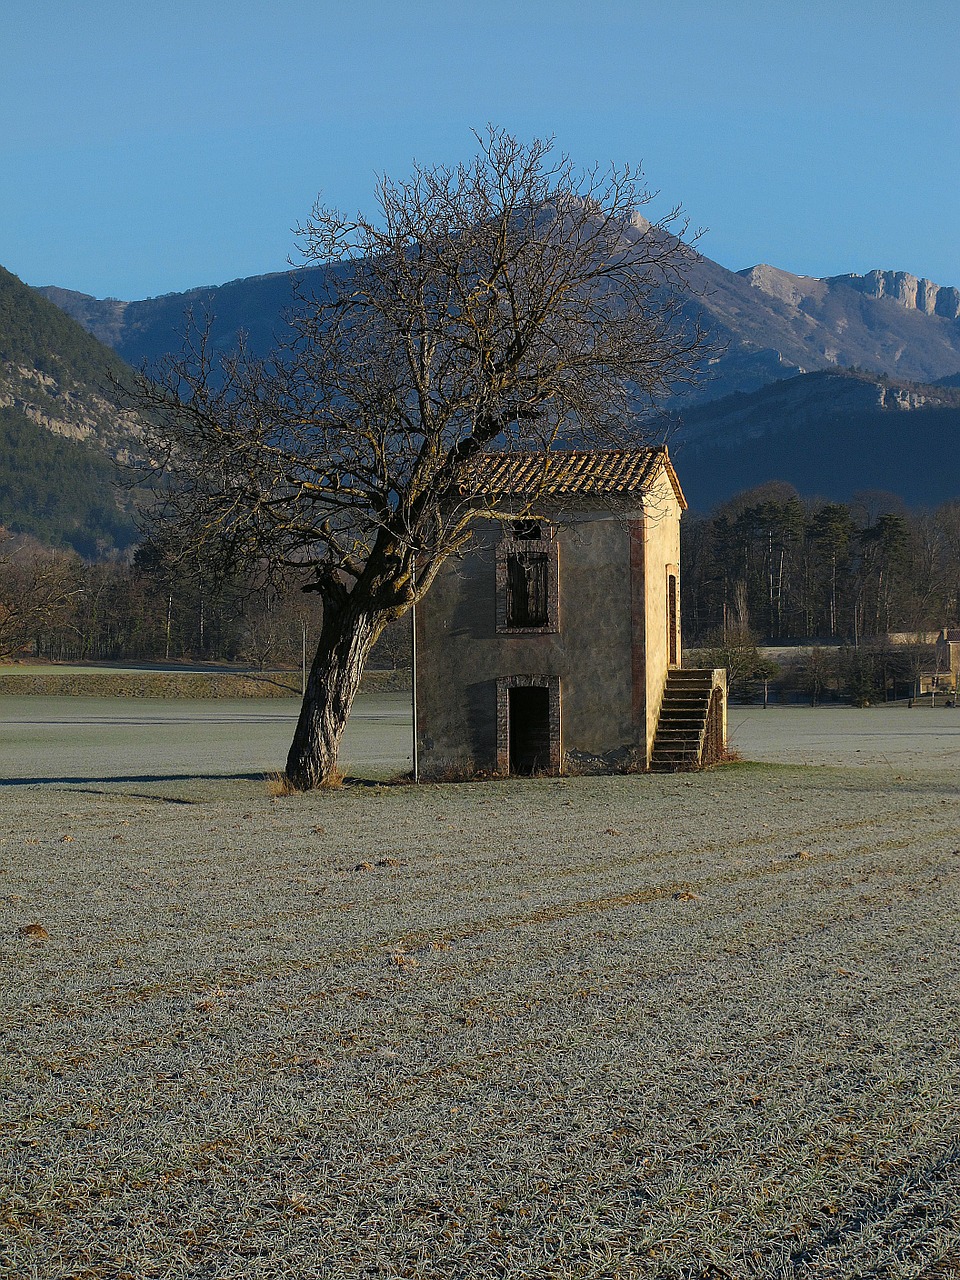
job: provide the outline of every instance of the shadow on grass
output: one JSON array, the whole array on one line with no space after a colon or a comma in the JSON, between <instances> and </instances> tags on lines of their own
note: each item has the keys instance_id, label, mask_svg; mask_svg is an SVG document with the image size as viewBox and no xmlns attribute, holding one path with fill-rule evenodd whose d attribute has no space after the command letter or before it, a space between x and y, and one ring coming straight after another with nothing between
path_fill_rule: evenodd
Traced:
<instances>
[{"instance_id":1,"label":"shadow on grass","mask_svg":"<svg viewBox=\"0 0 960 1280\"><path fill-rule=\"evenodd\" d=\"M27 777L0 779L0 787L36 785L70 785L115 783L120 784L145 784L169 782L200 781L263 781L266 774L262 770L253 772L231 773L171 773L163 774L67 776L63 775Z\"/></svg>"}]
</instances>

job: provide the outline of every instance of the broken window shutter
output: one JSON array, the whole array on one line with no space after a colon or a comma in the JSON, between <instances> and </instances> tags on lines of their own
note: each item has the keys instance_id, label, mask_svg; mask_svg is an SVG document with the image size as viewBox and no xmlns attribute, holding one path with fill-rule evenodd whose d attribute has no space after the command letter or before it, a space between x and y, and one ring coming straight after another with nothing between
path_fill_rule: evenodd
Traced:
<instances>
[{"instance_id":1,"label":"broken window shutter","mask_svg":"<svg viewBox=\"0 0 960 1280\"><path fill-rule=\"evenodd\" d=\"M507 574L506 626L521 628L537 628L548 626L548 557L544 552L524 552L509 553L506 560Z\"/></svg>"}]
</instances>

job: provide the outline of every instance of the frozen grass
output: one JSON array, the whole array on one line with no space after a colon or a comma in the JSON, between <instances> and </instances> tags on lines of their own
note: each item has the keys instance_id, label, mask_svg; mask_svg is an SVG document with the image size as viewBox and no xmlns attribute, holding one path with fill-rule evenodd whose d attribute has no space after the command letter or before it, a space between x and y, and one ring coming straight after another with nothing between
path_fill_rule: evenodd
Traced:
<instances>
[{"instance_id":1,"label":"frozen grass","mask_svg":"<svg viewBox=\"0 0 960 1280\"><path fill-rule=\"evenodd\" d=\"M189 670L177 667L157 668L110 668L105 666L87 667L63 665L0 665L0 695L6 698L27 696L150 699L178 698L190 700L288 698L300 695L301 677L300 671L237 671L211 665L206 669ZM362 687L369 693L409 689L409 672L368 670L364 674Z\"/></svg>"},{"instance_id":2,"label":"frozen grass","mask_svg":"<svg viewBox=\"0 0 960 1280\"><path fill-rule=\"evenodd\" d=\"M254 779L283 768L300 705L299 699L193 701L184 699L146 701L102 698L26 697L0 697L0 780L140 783L222 777ZM344 752L350 768L366 777L388 777L410 768L410 693L361 694L347 730Z\"/></svg>"},{"instance_id":3,"label":"frozen grass","mask_svg":"<svg viewBox=\"0 0 960 1280\"><path fill-rule=\"evenodd\" d=\"M166 776L136 757L137 782L25 783L0 788L0 952L4 1048L0 1122L0 1274L56 1280L84 1277L478 1277L930 1277L956 1275L960 1254L960 993L955 974L960 928L960 771L955 757L910 759L893 766L736 765L701 774L410 787L349 786L328 793L271 799L262 779Z\"/></svg>"},{"instance_id":4,"label":"frozen grass","mask_svg":"<svg viewBox=\"0 0 960 1280\"><path fill-rule=\"evenodd\" d=\"M920 707L909 709L905 703L866 709L847 707L815 708L771 708L731 706L729 710L729 733L731 744L750 760L775 762L849 766L876 765L913 769L938 762L951 769L960 769L960 708Z\"/></svg>"}]
</instances>

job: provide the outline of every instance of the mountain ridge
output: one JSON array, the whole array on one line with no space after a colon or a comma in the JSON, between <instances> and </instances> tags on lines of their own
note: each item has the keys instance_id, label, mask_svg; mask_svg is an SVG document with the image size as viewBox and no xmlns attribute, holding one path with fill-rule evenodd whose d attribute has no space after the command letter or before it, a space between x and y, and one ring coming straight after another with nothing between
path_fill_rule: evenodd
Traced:
<instances>
[{"instance_id":1,"label":"mountain ridge","mask_svg":"<svg viewBox=\"0 0 960 1280\"><path fill-rule=\"evenodd\" d=\"M806 296L819 293L833 285L845 286L873 298L889 297L907 310L919 310L928 315L936 315L955 320L960 316L960 290L951 286L942 286L907 272L875 269L865 274L849 273L828 277L813 277L798 275L764 263L736 272L753 286L782 300L797 303Z\"/></svg>"},{"instance_id":2,"label":"mountain ridge","mask_svg":"<svg viewBox=\"0 0 960 1280\"><path fill-rule=\"evenodd\" d=\"M925 384L960 373L960 290L902 272L885 270L820 278L795 275L765 263L734 272L700 254L687 271L689 288L682 296L682 309L688 321L699 319L709 330L716 353L705 365L702 384L682 398L690 403L714 400L737 391L751 391L777 379L821 368L854 366ZM211 340L213 351L225 353L234 347L241 330L252 353L264 356L282 333L284 310L295 304L297 280L308 292L324 268L269 273L136 301L97 298L47 285L38 289L133 365L150 365L181 346L188 312L212 315Z\"/></svg>"},{"instance_id":3,"label":"mountain ridge","mask_svg":"<svg viewBox=\"0 0 960 1280\"><path fill-rule=\"evenodd\" d=\"M960 293L904 272L882 271L820 278L799 276L764 263L734 273L702 256L689 267L689 291L680 299L686 319L703 318L716 345L699 390L667 404L668 436L690 504L702 510L752 485L781 478L805 493L844 500L863 488L895 491L907 502L927 506L960 491ZM150 365L182 348L186 315L213 316L210 341L214 355L232 350L242 330L250 352L264 354L283 333L283 312L295 303L297 283L307 292L319 282L319 268L303 271L275 272L137 301L99 299L53 286L31 290L18 281L17 303L48 327L47 347L76 346L78 332L84 333L88 361ZM15 397L18 417L21 456L40 456L46 446L36 431L55 432L67 444L120 457L136 443L129 424L88 385L83 397L87 420L72 402L70 380L55 377L56 353L27 352L3 364L5 338L0 325L0 399ZM0 274L0 319L4 314L4 286L17 278ZM9 508L0 478L0 521ZM33 505L46 509L53 500L49 496Z\"/></svg>"}]
</instances>

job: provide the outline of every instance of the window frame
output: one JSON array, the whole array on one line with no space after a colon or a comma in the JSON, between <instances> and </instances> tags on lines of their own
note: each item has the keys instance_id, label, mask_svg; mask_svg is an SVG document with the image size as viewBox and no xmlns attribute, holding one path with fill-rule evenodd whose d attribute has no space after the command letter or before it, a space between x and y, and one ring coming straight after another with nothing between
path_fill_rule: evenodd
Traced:
<instances>
[{"instance_id":1,"label":"window frame","mask_svg":"<svg viewBox=\"0 0 960 1280\"><path fill-rule=\"evenodd\" d=\"M525 538L514 536L513 525L524 523L518 520L505 527L504 534L496 548L496 634L523 636L560 633L559 603L559 550L556 528L541 520L534 522L540 526L541 534L540 538ZM509 560L525 553L545 557L546 589L546 623L539 626L519 626L508 621L508 597L510 586Z\"/></svg>"}]
</instances>

